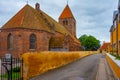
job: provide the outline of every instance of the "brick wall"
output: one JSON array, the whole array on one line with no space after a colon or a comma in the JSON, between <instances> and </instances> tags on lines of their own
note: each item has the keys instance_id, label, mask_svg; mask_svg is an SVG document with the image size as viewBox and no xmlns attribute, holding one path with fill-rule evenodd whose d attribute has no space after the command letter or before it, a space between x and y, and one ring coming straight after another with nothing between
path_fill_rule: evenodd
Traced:
<instances>
[{"instance_id":1,"label":"brick wall","mask_svg":"<svg viewBox=\"0 0 120 80\"><path fill-rule=\"evenodd\" d=\"M64 19L59 19L59 23L66 27L68 30L69 31L70 31L72 35L76 36L76 21L72 18L66 18ZM66 19L68 22L68 24L66 25L63 23Z\"/></svg>"},{"instance_id":2,"label":"brick wall","mask_svg":"<svg viewBox=\"0 0 120 80\"><path fill-rule=\"evenodd\" d=\"M51 36L51 34L47 32L43 31L34 30L24 29L8 29L6 30L1 30L0 35L0 56L3 56L1 57L5 56L6 53L10 53L14 56L12 57L18 57L24 53L29 52L38 51L36 52L43 51L48 51L49 49L49 45L48 47L49 43L49 40ZM30 50L29 47L30 47L29 44L29 38L31 34L35 34L36 36L36 49L34 50ZM7 46L7 38L9 34L12 34L13 38L13 49L8 49Z\"/></svg>"}]
</instances>

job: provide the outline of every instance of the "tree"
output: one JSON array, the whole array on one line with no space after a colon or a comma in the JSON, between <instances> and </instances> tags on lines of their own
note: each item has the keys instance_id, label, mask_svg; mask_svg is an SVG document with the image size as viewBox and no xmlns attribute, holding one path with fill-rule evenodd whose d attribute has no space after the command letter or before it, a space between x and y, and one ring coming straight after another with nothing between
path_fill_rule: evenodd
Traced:
<instances>
[{"instance_id":1,"label":"tree","mask_svg":"<svg viewBox=\"0 0 120 80\"><path fill-rule=\"evenodd\" d=\"M80 41L82 45L84 50L90 51L93 50L91 51L97 50L100 46L100 41L98 40L93 36L89 35L89 36L85 34L83 35L79 38L79 42Z\"/></svg>"}]
</instances>

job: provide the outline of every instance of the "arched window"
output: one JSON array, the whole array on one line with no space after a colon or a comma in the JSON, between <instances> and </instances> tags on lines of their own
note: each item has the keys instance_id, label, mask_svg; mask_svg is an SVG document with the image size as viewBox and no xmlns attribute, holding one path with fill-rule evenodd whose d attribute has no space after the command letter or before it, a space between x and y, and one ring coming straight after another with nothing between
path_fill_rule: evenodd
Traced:
<instances>
[{"instance_id":1,"label":"arched window","mask_svg":"<svg viewBox=\"0 0 120 80\"><path fill-rule=\"evenodd\" d=\"M7 42L8 48L8 49L12 49L13 47L13 37L11 33L10 35L9 33L7 41L8 40Z\"/></svg>"},{"instance_id":2,"label":"arched window","mask_svg":"<svg viewBox=\"0 0 120 80\"><path fill-rule=\"evenodd\" d=\"M30 49L35 49L36 47L36 36L33 34L30 35L30 41L29 39L30 43Z\"/></svg>"}]
</instances>

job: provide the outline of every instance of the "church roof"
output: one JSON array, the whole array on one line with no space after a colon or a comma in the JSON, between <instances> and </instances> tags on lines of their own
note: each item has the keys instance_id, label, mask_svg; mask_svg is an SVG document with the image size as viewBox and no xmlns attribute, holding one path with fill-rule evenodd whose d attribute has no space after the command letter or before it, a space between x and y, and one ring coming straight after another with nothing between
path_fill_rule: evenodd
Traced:
<instances>
[{"instance_id":1,"label":"church roof","mask_svg":"<svg viewBox=\"0 0 120 80\"><path fill-rule=\"evenodd\" d=\"M53 23L54 25L54 27L55 31L56 31L65 35L67 35L67 34L71 36L73 40L77 43L80 43L76 37L73 36L75 35L73 35L62 25L57 22L52 18L43 12L43 13L52 25Z\"/></svg>"},{"instance_id":2,"label":"church roof","mask_svg":"<svg viewBox=\"0 0 120 80\"><path fill-rule=\"evenodd\" d=\"M104 42L102 46L101 45L100 50L102 50L107 49L110 44L109 42Z\"/></svg>"},{"instance_id":3,"label":"church roof","mask_svg":"<svg viewBox=\"0 0 120 80\"><path fill-rule=\"evenodd\" d=\"M33 8L29 5L28 4L26 5L14 16L4 25L3 26L1 29L5 29L18 28L26 28L31 29L42 30L50 32L54 32L52 31L54 30L65 35L67 34L71 36L73 40L77 43L80 43L74 35L73 35L63 26L57 22L52 18L45 13L41 10L40 11L40 12Z\"/></svg>"},{"instance_id":4,"label":"church roof","mask_svg":"<svg viewBox=\"0 0 120 80\"><path fill-rule=\"evenodd\" d=\"M43 21L41 17L39 17L39 15L38 11L37 11L33 8L27 4L28 5L26 5L14 16L4 25L3 25L2 29L15 28L27 28L31 29L44 30L50 32L51 32L51 31L47 24Z\"/></svg>"},{"instance_id":5,"label":"church roof","mask_svg":"<svg viewBox=\"0 0 120 80\"><path fill-rule=\"evenodd\" d=\"M59 19L68 18L74 18L74 17L70 9L68 4L67 4L59 18Z\"/></svg>"}]
</instances>

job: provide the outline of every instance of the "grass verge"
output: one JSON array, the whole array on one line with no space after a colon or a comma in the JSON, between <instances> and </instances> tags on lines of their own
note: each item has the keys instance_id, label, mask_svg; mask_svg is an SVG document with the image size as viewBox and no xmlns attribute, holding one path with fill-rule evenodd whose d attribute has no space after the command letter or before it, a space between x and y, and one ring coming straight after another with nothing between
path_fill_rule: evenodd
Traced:
<instances>
[{"instance_id":1,"label":"grass verge","mask_svg":"<svg viewBox=\"0 0 120 80\"><path fill-rule=\"evenodd\" d=\"M20 72L14 73L16 72L12 72L12 79L15 80L19 78L20 78ZM4 79L6 78L7 79L8 78L8 74L7 73L0 76L0 77Z\"/></svg>"}]
</instances>

